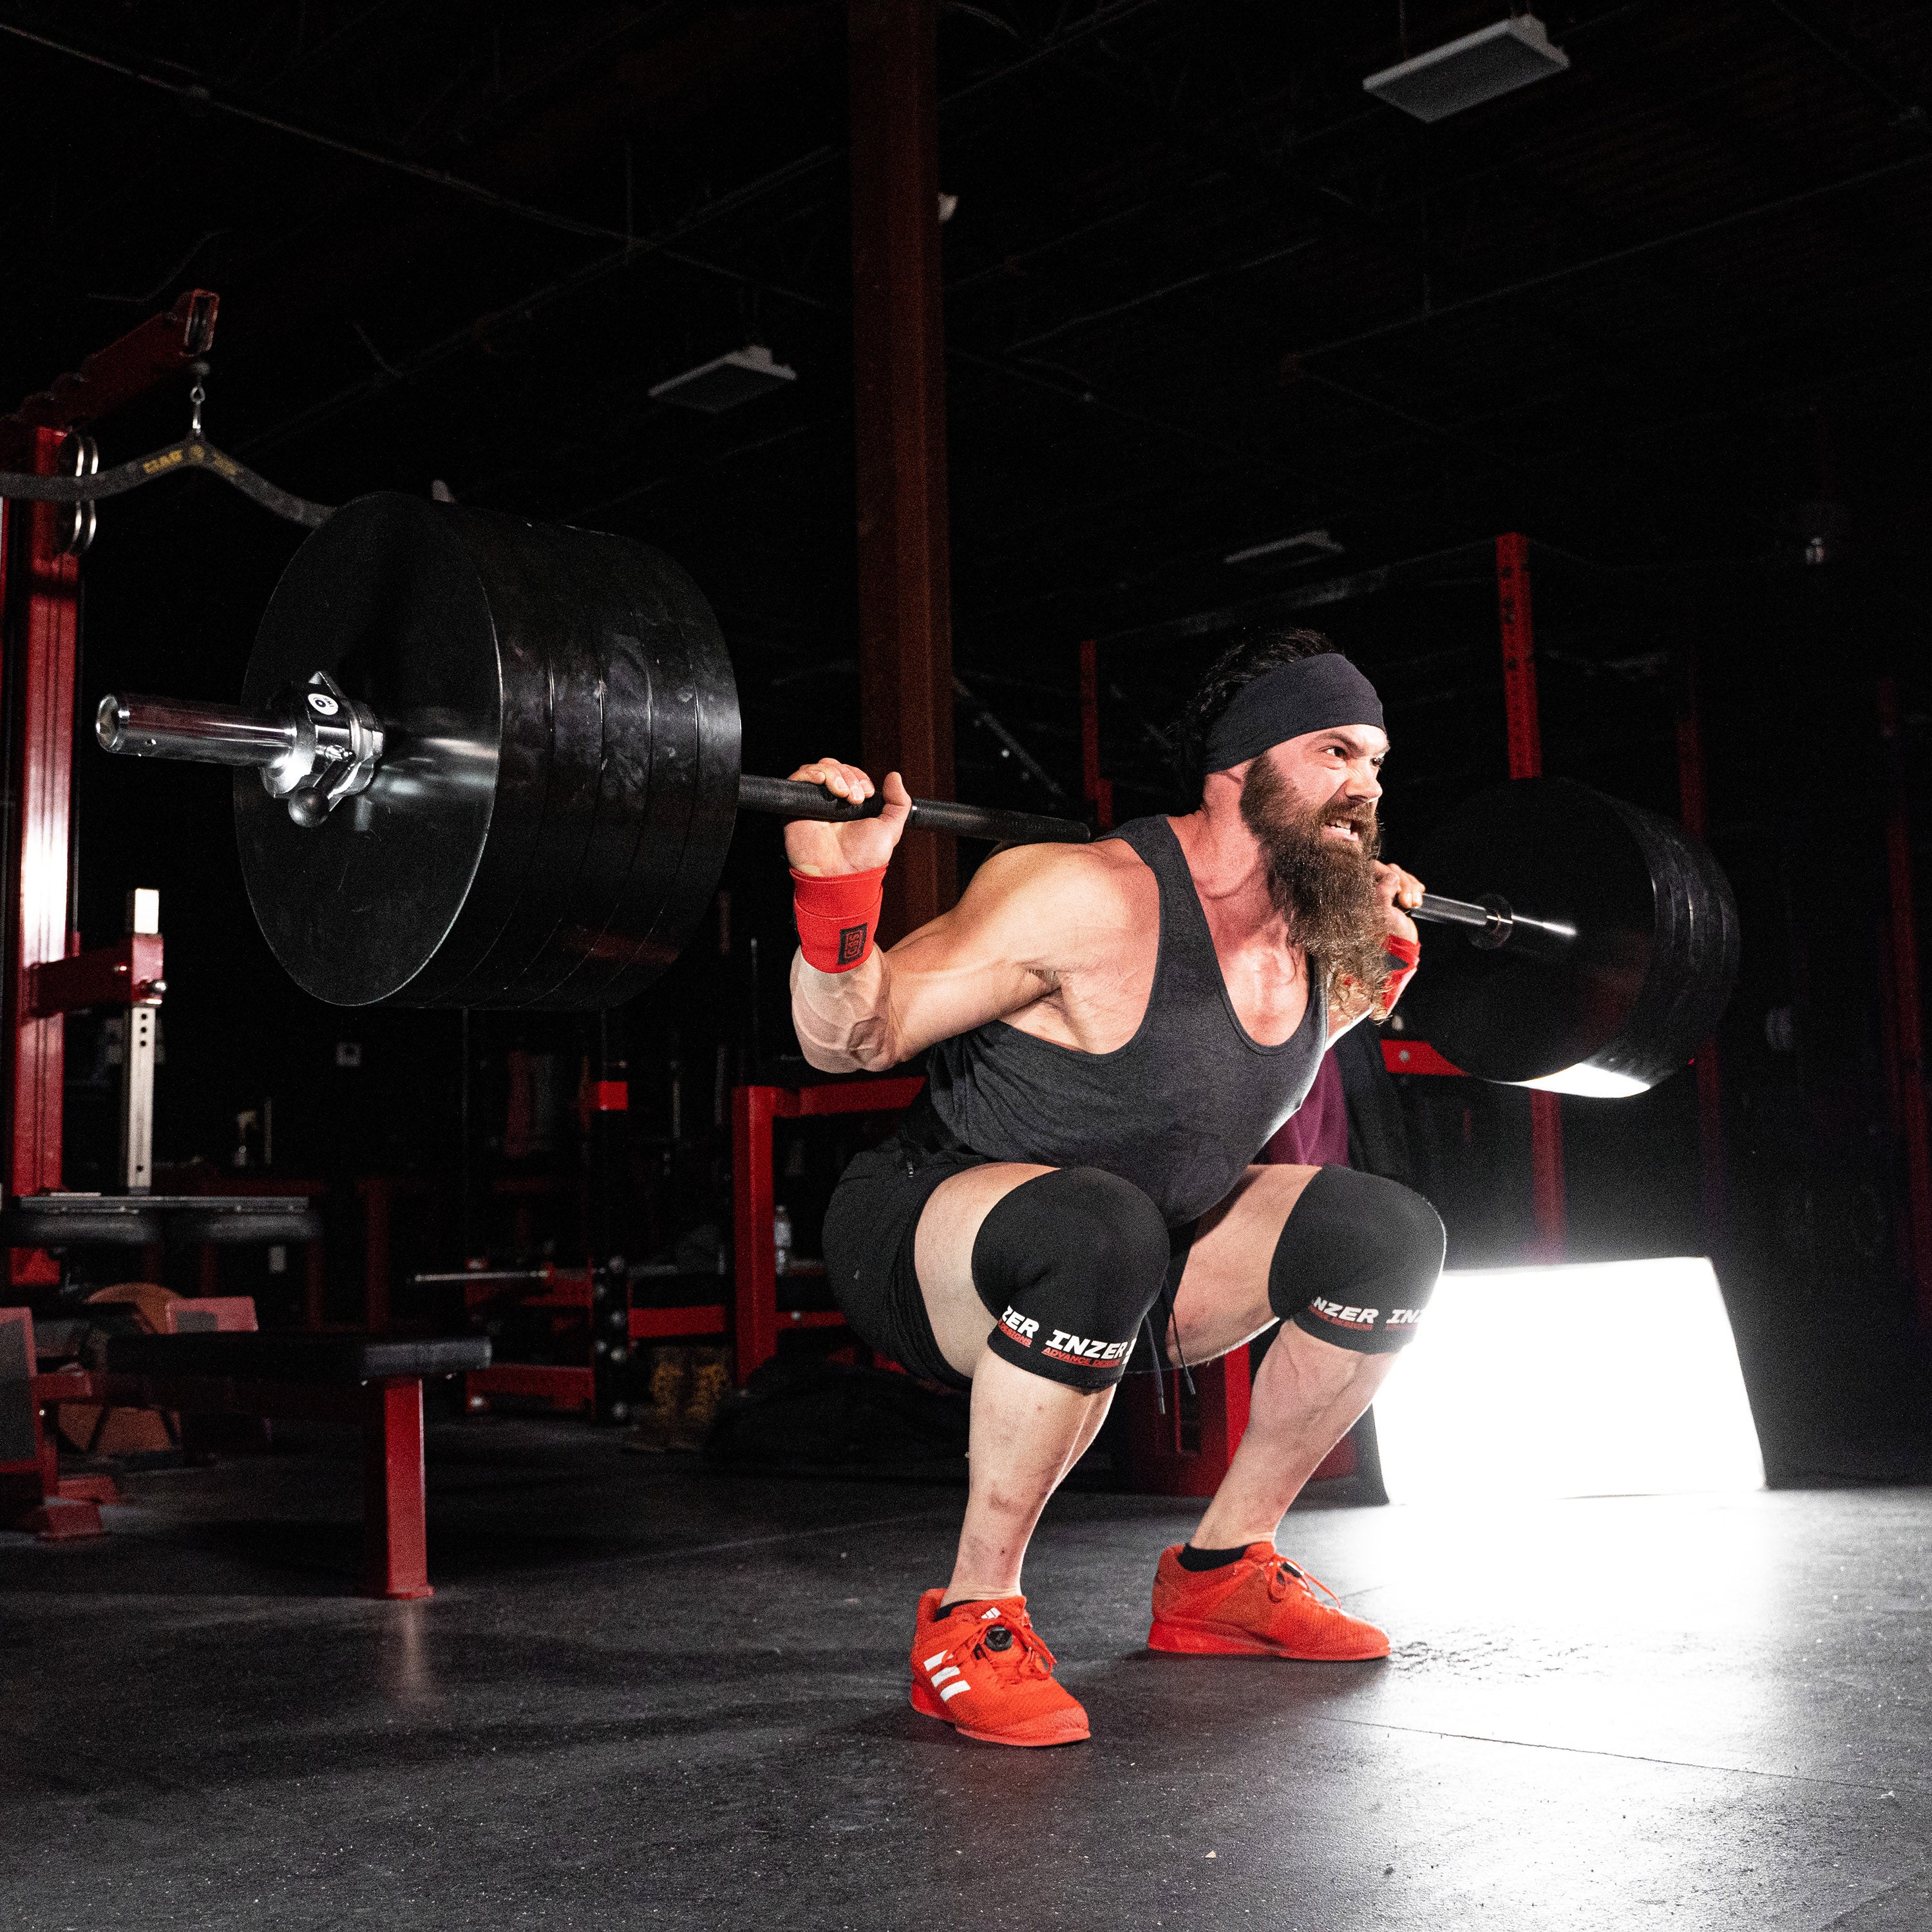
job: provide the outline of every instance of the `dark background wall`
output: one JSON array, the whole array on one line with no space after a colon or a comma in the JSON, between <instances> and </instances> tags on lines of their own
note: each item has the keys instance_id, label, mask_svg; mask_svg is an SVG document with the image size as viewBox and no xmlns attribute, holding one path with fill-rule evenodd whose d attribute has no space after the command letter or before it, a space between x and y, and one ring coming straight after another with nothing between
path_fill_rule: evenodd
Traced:
<instances>
[{"instance_id":1,"label":"dark background wall","mask_svg":"<svg viewBox=\"0 0 1932 1932\"><path fill-rule=\"evenodd\" d=\"M1326 626L1383 686L1396 740L1387 809L1394 853L1504 768L1491 538L1530 532L1547 767L1674 813L1678 705L1692 667L1702 688L1714 842L1744 908L1744 973L1723 1035L1729 1216L1703 1226L1689 1080L1628 1104L1565 1103L1574 1243L1580 1254L1718 1248L1755 1381L1788 1466L1863 1472L1918 1466L1926 1397L1899 1241L1904 1201L1880 958L1888 896L1874 680L1899 680L1913 836L1924 824L1927 362L1932 18L1904 2L1576 4L1546 16L1570 72L1430 128L1364 97L1364 75L1490 20L1496 7L990 2L942 10L939 58L950 481L961 795L1054 809L1078 800L1076 646L1102 638L1104 752L1124 812L1171 802L1158 734L1230 623L1258 614ZM443 480L460 500L642 536L682 561L716 606L739 670L753 770L857 744L843 5L370 6L312 3L6 8L0 86L14 155L0 364L25 393L192 284L223 296L207 419L214 439L287 487L323 500ZM454 1172L462 1064L457 1015L334 1012L302 999L276 971L246 911L219 774L77 754L81 927L91 944L112 935L130 886L160 887L170 957L157 1148L164 1160L228 1162L238 1112L272 1094L280 1170ZM634 1070L637 1240L663 1249L723 1210L716 1079L788 1068L782 980L791 940L774 825L748 824L726 869L728 950L715 922L622 1024ZM198 478L112 502L87 565L82 702L112 687L232 696L258 613L300 533ZM1461 1259L1516 1252L1528 1226L1526 1102L1513 1091L1414 1081L1411 1118ZM579 1020L496 1014L472 1024L471 1084L478 1157L502 1163L512 1051L548 1056L567 1090L590 1043ZM799 374L786 391L712 418L649 400L654 382L752 340ZM95 1021L71 1023L70 1183L85 1186L110 1149ZM186 399L163 393L106 427L106 462L178 435ZM807 1206L836 1162L828 1144L792 1180ZM568 1121L522 1166L569 1168ZM1312 530L1325 540L1237 564L1237 552ZM1044 782L1003 752L983 710L1024 746ZM448 1219L412 1238L453 1259Z\"/></svg>"}]
</instances>

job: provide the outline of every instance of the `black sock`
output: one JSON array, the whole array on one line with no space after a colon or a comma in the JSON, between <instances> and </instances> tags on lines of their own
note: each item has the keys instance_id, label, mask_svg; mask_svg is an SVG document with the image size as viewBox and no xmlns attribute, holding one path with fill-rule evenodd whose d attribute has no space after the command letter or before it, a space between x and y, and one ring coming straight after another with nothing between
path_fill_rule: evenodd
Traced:
<instances>
[{"instance_id":1,"label":"black sock","mask_svg":"<svg viewBox=\"0 0 1932 1932\"><path fill-rule=\"evenodd\" d=\"M944 1601L934 1614L934 1621L946 1618L959 1608L991 1600L982 1599L960 1599L950 1601Z\"/></svg>"},{"instance_id":2,"label":"black sock","mask_svg":"<svg viewBox=\"0 0 1932 1932\"><path fill-rule=\"evenodd\" d=\"M1249 1546L1244 1545L1227 1549L1198 1548L1184 1543L1179 1550L1178 1559L1181 1568L1193 1573L1210 1570L1231 1564L1244 1556Z\"/></svg>"}]
</instances>

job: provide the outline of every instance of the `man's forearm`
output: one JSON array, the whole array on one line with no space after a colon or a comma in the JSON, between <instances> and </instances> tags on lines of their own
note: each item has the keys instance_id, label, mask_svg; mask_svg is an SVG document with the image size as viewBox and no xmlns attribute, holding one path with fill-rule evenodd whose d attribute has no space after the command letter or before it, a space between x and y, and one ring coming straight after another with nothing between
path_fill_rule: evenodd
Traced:
<instances>
[{"instance_id":1,"label":"man's forearm","mask_svg":"<svg viewBox=\"0 0 1932 1932\"><path fill-rule=\"evenodd\" d=\"M824 1072L878 1072L896 1064L901 1056L892 1042L889 1015L889 968L884 955L875 950L854 970L835 974L823 972L808 964L801 950L794 956L790 979L793 1023L805 1058L812 1066Z\"/></svg>"}]
</instances>

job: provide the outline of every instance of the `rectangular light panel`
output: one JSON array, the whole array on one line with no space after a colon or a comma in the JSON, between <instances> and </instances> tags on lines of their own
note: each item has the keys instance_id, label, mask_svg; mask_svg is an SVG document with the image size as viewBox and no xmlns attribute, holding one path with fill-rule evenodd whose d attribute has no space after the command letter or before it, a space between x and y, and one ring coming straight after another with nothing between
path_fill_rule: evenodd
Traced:
<instances>
[{"instance_id":1,"label":"rectangular light panel","mask_svg":"<svg viewBox=\"0 0 1932 1932\"><path fill-rule=\"evenodd\" d=\"M1763 1465L1727 1316L1710 1262L1702 1258L1673 1258L1445 1272L1410 1346L1373 1405L1384 1480L1393 1502L1478 1504L1507 1499L1752 1490L1763 1486Z\"/></svg>"},{"instance_id":2,"label":"rectangular light panel","mask_svg":"<svg viewBox=\"0 0 1932 1932\"><path fill-rule=\"evenodd\" d=\"M1432 122L1568 69L1568 57L1550 42L1542 22L1526 13L1494 24L1367 77L1362 83L1364 91L1425 122Z\"/></svg>"}]
</instances>

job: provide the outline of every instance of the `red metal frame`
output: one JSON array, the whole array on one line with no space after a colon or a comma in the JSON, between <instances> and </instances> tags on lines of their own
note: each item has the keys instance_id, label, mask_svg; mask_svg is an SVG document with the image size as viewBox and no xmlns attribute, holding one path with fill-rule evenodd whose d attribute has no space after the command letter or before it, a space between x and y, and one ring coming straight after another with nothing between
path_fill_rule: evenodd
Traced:
<instances>
[{"instance_id":1,"label":"red metal frame","mask_svg":"<svg viewBox=\"0 0 1932 1932\"><path fill-rule=\"evenodd\" d=\"M775 1120L902 1112L925 1084L920 1077L899 1077L792 1089L760 1085L736 1088L732 1095L735 1280L734 1335L734 1372L740 1384L776 1353L779 1322L774 1222L776 1204L772 1127ZM793 1311L788 1325L799 1327L843 1325L836 1311Z\"/></svg>"},{"instance_id":2,"label":"red metal frame","mask_svg":"<svg viewBox=\"0 0 1932 1932\"><path fill-rule=\"evenodd\" d=\"M1178 1370L1166 1376L1159 1394L1155 1378L1142 1374L1128 1377L1123 1387L1128 1421L1125 1443L1128 1478L1134 1490L1145 1493L1197 1496L1211 1496L1220 1486L1248 1424L1251 1394L1250 1355L1244 1346L1190 1371L1196 1393L1198 1448L1183 1447L1181 1378Z\"/></svg>"},{"instance_id":3,"label":"red metal frame","mask_svg":"<svg viewBox=\"0 0 1932 1932\"><path fill-rule=\"evenodd\" d=\"M1102 831L1112 829L1114 821L1112 782L1101 773L1096 640L1083 640L1079 646L1079 686L1083 797L1094 812L1096 826Z\"/></svg>"},{"instance_id":4,"label":"red metal frame","mask_svg":"<svg viewBox=\"0 0 1932 1932\"><path fill-rule=\"evenodd\" d=\"M362 1386L362 1411L364 1477L363 1594L389 1600L421 1600L434 1594L428 1580L422 1384L418 1378L375 1381Z\"/></svg>"},{"instance_id":5,"label":"red metal frame","mask_svg":"<svg viewBox=\"0 0 1932 1932\"><path fill-rule=\"evenodd\" d=\"M37 1410L76 1402L215 1414L358 1421L365 1463L362 1594L383 1598L417 1598L432 1594L427 1576L422 1381L416 1378L388 1378L365 1383L335 1384L180 1375L156 1376L67 1372L35 1376L32 1391ZM46 1535L100 1533L98 1508L64 1500L101 1478L64 1479L48 1490L50 1512L57 1493L66 1509L92 1509L92 1528L32 1526Z\"/></svg>"},{"instance_id":6,"label":"red metal frame","mask_svg":"<svg viewBox=\"0 0 1932 1932\"><path fill-rule=\"evenodd\" d=\"M1426 1042L1386 1036L1380 1042L1384 1066L1392 1073L1466 1077L1462 1071Z\"/></svg>"},{"instance_id":7,"label":"red metal frame","mask_svg":"<svg viewBox=\"0 0 1932 1932\"><path fill-rule=\"evenodd\" d=\"M26 398L10 415L0 420L0 466L14 467L26 453L25 437L34 428L63 430L97 422L212 350L220 299L214 292L199 289L184 291L169 310L152 317L82 362L78 371L59 376L46 390Z\"/></svg>"},{"instance_id":8,"label":"red metal frame","mask_svg":"<svg viewBox=\"0 0 1932 1932\"><path fill-rule=\"evenodd\" d=\"M869 771L899 770L913 794L944 800L954 796L954 703L950 584L936 60L937 0L848 0L848 51L857 584L863 758ZM917 929L950 907L957 896L956 842L930 836L903 845L887 877L880 933L887 939Z\"/></svg>"},{"instance_id":9,"label":"red metal frame","mask_svg":"<svg viewBox=\"0 0 1932 1932\"><path fill-rule=\"evenodd\" d=\"M19 840L13 859L14 926L6 971L8 1081L12 1128L8 1187L14 1193L37 1193L61 1186L64 1028L58 1016L40 1016L33 999L34 968L64 959L70 952L68 858L75 653L78 640L79 560L60 554L58 524L64 506L18 502L6 506L10 644L21 656L14 680L20 706L9 734L18 782ZM63 433L43 427L32 430L34 473L53 474ZM47 1256L16 1251L14 1280L40 1282L58 1278Z\"/></svg>"},{"instance_id":10,"label":"red metal frame","mask_svg":"<svg viewBox=\"0 0 1932 1932\"><path fill-rule=\"evenodd\" d=\"M474 1413L487 1408L490 1396L508 1396L542 1400L561 1412L592 1412L595 1406L594 1372L587 1366L511 1363L494 1364L488 1370L466 1374L464 1378L466 1406Z\"/></svg>"},{"instance_id":11,"label":"red metal frame","mask_svg":"<svg viewBox=\"0 0 1932 1932\"><path fill-rule=\"evenodd\" d=\"M163 938L158 932L127 935L114 944L27 968L27 1011L35 1018L47 1018L86 1007L128 1005L150 998L164 975Z\"/></svg>"},{"instance_id":12,"label":"red metal frame","mask_svg":"<svg viewBox=\"0 0 1932 1932\"><path fill-rule=\"evenodd\" d=\"M1520 532L1507 532L1496 539L1496 572L1503 666L1509 776L1512 779L1540 776L1543 769L1527 536ZM1565 1240L1567 1217L1560 1097L1555 1094L1530 1093L1532 1193L1538 1250L1544 1258L1559 1257Z\"/></svg>"},{"instance_id":13,"label":"red metal frame","mask_svg":"<svg viewBox=\"0 0 1932 1932\"><path fill-rule=\"evenodd\" d=\"M326 1181L260 1178L251 1176L218 1173L188 1174L172 1184L181 1194L297 1196L311 1201L323 1200L330 1190ZM326 1247L323 1237L305 1243L302 1326L312 1331L324 1327L326 1278ZM199 1246L196 1269L199 1294L203 1299L218 1296L220 1284L220 1259L226 1245L208 1243ZM158 1246L142 1251L141 1266L145 1279L156 1279L162 1267L162 1250Z\"/></svg>"},{"instance_id":14,"label":"red metal frame","mask_svg":"<svg viewBox=\"0 0 1932 1932\"><path fill-rule=\"evenodd\" d=\"M4 1022L0 1042L10 1131L5 1184L16 1194L57 1190L61 1186L64 1029L58 966L79 947L70 929L69 833L76 655L79 622L79 560L62 553L61 525L70 515L67 506L14 501L0 506L0 610L4 616L4 671L19 708L5 722L4 745L16 802L16 844L6 856L14 915L4 969ZM0 419L0 465L52 475L69 430L96 422L211 348L219 300L211 291L188 290L166 314L151 318ZM58 1281L54 1261L40 1250L11 1250L8 1274L16 1287Z\"/></svg>"}]
</instances>

